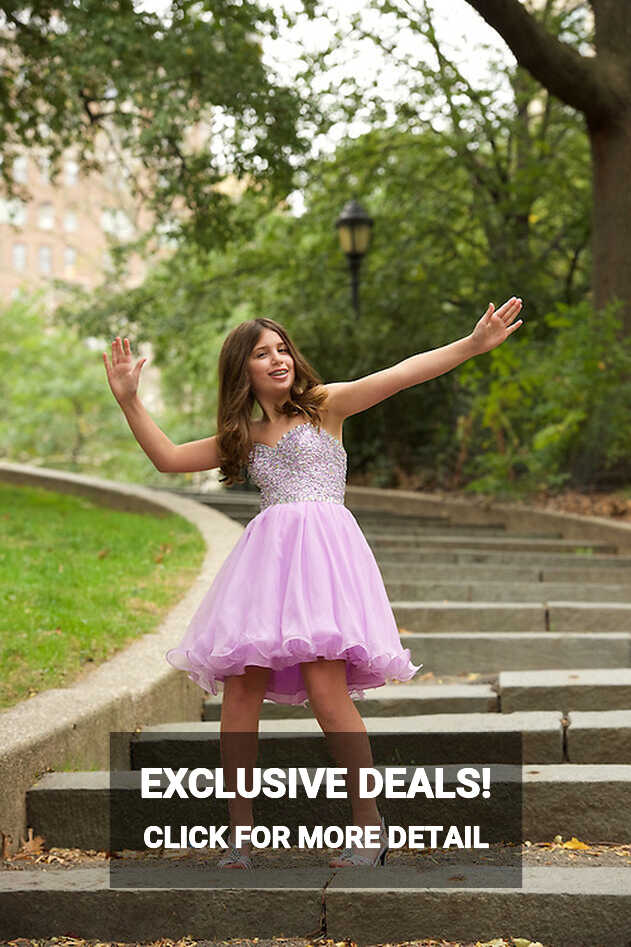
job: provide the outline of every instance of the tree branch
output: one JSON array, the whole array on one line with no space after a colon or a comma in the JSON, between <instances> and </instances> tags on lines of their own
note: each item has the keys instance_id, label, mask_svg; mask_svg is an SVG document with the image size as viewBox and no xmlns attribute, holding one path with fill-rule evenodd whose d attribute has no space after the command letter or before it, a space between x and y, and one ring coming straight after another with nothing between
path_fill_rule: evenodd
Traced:
<instances>
[{"instance_id":1,"label":"tree branch","mask_svg":"<svg viewBox=\"0 0 631 947\"><path fill-rule=\"evenodd\" d=\"M594 126L616 119L622 109L626 109L629 98L628 82L613 78L609 70L606 74L600 56L585 57L553 36L524 6L519 0L466 0L470 5L501 35L521 65L557 98L584 113L589 123Z\"/></svg>"}]
</instances>

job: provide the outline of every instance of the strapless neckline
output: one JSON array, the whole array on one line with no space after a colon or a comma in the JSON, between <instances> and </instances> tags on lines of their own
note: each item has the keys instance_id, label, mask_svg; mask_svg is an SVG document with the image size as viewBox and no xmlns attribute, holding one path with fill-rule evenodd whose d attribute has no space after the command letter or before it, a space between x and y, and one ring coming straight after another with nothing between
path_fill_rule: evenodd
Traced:
<instances>
[{"instance_id":1,"label":"strapless neckline","mask_svg":"<svg viewBox=\"0 0 631 947\"><path fill-rule=\"evenodd\" d=\"M281 436L275 445L269 445L262 442L253 442L252 452L257 447L261 447L272 451L276 451L284 440L290 435L297 430L304 427L311 427L315 430L317 430L315 425L310 422L305 422L291 428L282 435ZM347 453L342 443L339 439L323 428L320 428L320 432L325 434L331 440L338 445L346 456Z\"/></svg>"}]
</instances>

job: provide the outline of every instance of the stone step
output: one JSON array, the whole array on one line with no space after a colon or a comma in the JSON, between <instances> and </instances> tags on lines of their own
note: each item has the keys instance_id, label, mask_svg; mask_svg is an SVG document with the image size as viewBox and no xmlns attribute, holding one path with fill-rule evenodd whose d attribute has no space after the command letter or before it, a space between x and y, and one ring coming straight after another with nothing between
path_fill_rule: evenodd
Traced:
<instances>
[{"instance_id":1,"label":"stone step","mask_svg":"<svg viewBox=\"0 0 631 947\"><path fill-rule=\"evenodd\" d=\"M399 564L417 564L420 568L424 563L453 565L486 564L493 566L528 567L533 566L544 571L561 568L570 570L595 569L631 569L631 558L620 555L598 556L584 556L579 554L539 553L514 550L504 552L475 549L455 549L450 551L442 548L430 549L402 547L395 550L391 547L376 549L373 545L372 550L378 562Z\"/></svg>"},{"instance_id":2,"label":"stone step","mask_svg":"<svg viewBox=\"0 0 631 947\"><path fill-rule=\"evenodd\" d=\"M533 531L523 532L507 531L503 525L466 524L462 525L449 523L438 527L432 525L408 527L394 527L390 524L378 525L367 525L358 521L361 528L369 542L395 537L407 542L418 540L417 545L427 536L448 536L456 535L460 537L473 538L482 537L501 538L507 541L517 540L564 540L561 532L537 532Z\"/></svg>"},{"instance_id":3,"label":"stone step","mask_svg":"<svg viewBox=\"0 0 631 947\"><path fill-rule=\"evenodd\" d=\"M525 552L547 554L551 553L598 554L617 554L617 546L611 543L582 541L573 539L512 539L502 536L477 536L462 534L429 534L425 535L402 536L394 534L381 536L368 543L380 552L393 550L412 551L429 547L435 549L478 550L492 552Z\"/></svg>"},{"instance_id":4,"label":"stone step","mask_svg":"<svg viewBox=\"0 0 631 947\"><path fill-rule=\"evenodd\" d=\"M239 939L309 938L322 933L334 943L351 939L360 947L373 944L415 942L421 939L479 942L504 934L518 933L553 947L624 947L631 929L631 872L625 867L524 867L522 871L490 867L397 867L388 865L383 869L335 869L316 867L247 872L206 868L185 874L186 883L174 886L174 865L156 868L153 881L119 890L112 886L108 866L54 871L8 871L0 873L0 912L4 918L3 933L7 939L64 937L69 930L76 939L138 943L187 936L205 943Z\"/></svg>"},{"instance_id":5,"label":"stone step","mask_svg":"<svg viewBox=\"0 0 631 947\"><path fill-rule=\"evenodd\" d=\"M500 671L498 680L499 705L502 713L529 710L561 710L564 714L576 710L586 711L623 710L631 708L631 668L552 669L531 671Z\"/></svg>"},{"instance_id":6,"label":"stone step","mask_svg":"<svg viewBox=\"0 0 631 947\"><path fill-rule=\"evenodd\" d=\"M533 841L550 839L558 834L568 837L574 835L582 839L631 841L631 824L627 816L631 803L631 766L627 764L589 764L559 763L538 765L534 767L505 764L491 765L491 785L509 799L519 800L523 838ZM144 800L140 798L141 772L137 771L46 773L27 792L28 825L45 839L47 846L101 851L110 850L110 813L121 821L117 834L117 850L143 850L143 828L154 821L146 815L154 803L162 810L160 825L174 819L174 813L167 800ZM323 788L314 799L304 793L302 780L298 779L297 798L258 796L255 805L258 824L285 824L295 832L298 824L340 825L341 809L349 801L327 798ZM387 798L382 794L377 802L390 823L413 824L419 799L429 808L424 817L431 824L456 824L462 821L462 800L405 796L416 769L401 764L401 793L399 798ZM227 813L227 800L210 798L176 800L176 805L185 807L186 824L223 824ZM466 765L480 765L464 761L443 767L445 789L457 784L457 770ZM434 786L434 766L422 764L429 780ZM161 786L165 789L169 782L162 776ZM384 774L384 766L375 766L380 773ZM315 768L307 767L311 779Z\"/></svg>"},{"instance_id":7,"label":"stone step","mask_svg":"<svg viewBox=\"0 0 631 947\"><path fill-rule=\"evenodd\" d=\"M579 602L567 601L529 602L456 602L434 601L396 601L390 602L398 626L414 633L467 630L491 632L520 631L531 632L547 630L555 632L594 632L631 631L631 603L619 602Z\"/></svg>"},{"instance_id":8,"label":"stone step","mask_svg":"<svg viewBox=\"0 0 631 947\"><path fill-rule=\"evenodd\" d=\"M566 721L561 711L515 711L511 713L449 713L392 717L363 717L376 765L429 765L448 764L460 759L481 760L490 763L505 763L514 747L510 741L519 738L524 763L631 763L631 710L606 710L602 711L570 711ZM139 769L148 766L220 766L219 744L220 724L214 721L163 724L132 734L130 741L130 769ZM260 720L258 766L293 765L298 758L306 765L328 765L330 758L324 737L316 719L303 719L298 730L295 720Z\"/></svg>"},{"instance_id":9,"label":"stone step","mask_svg":"<svg viewBox=\"0 0 631 947\"><path fill-rule=\"evenodd\" d=\"M490 713L415 715L396 717L363 717L364 723L370 736L375 765L410 765L446 764L461 759L479 759L490 763L505 762L517 738L523 746L523 761L531 763L562 763L564 737L561 714L556 712L520 712L511 714ZM187 767L220 765L219 745L220 723L215 721L160 724L130 735L130 769L154 766ZM315 718L302 720L298 728L295 720L260 720L257 766L293 765L297 759L304 765L328 765L330 760L325 739Z\"/></svg>"},{"instance_id":10,"label":"stone step","mask_svg":"<svg viewBox=\"0 0 631 947\"><path fill-rule=\"evenodd\" d=\"M367 691L370 695L356 704L362 716L400 716L432 713L499 712L498 694L490 684L407 684L389 685ZM261 719L313 719L313 709L308 705L287 705L265 700L261 708ZM215 721L220 720L222 695L210 695L204 702L202 720Z\"/></svg>"},{"instance_id":11,"label":"stone step","mask_svg":"<svg viewBox=\"0 0 631 947\"><path fill-rule=\"evenodd\" d=\"M486 674L497 673L508 668L515 670L562 669L605 667L619 668L630 666L631 632L534 632L518 631L514 633L502 632L436 632L400 634L403 648L409 649L414 665L424 664L421 673L431 670L436 676L476 672Z\"/></svg>"},{"instance_id":12,"label":"stone step","mask_svg":"<svg viewBox=\"0 0 631 947\"><path fill-rule=\"evenodd\" d=\"M553 600L566 600L590 602L631 602L631 585L606 585L581 583L525 582L493 581L495 582L468 581L464 577L459 581L435 580L421 581L410 579L406 581L396 581L386 580L385 585L390 600L426 601L503 602L533 602L544 603Z\"/></svg>"},{"instance_id":13,"label":"stone step","mask_svg":"<svg viewBox=\"0 0 631 947\"><path fill-rule=\"evenodd\" d=\"M615 587L631 587L631 568L607 567L585 568L574 567L560 568L541 568L536 565L505 565L494 562L491 574L488 564L470 563L457 564L447 563L435 564L431 561L417 563L380 560L379 565L384 581L397 582L434 582L481 583L493 586L497 583L547 583L577 585L587 585Z\"/></svg>"},{"instance_id":14,"label":"stone step","mask_svg":"<svg viewBox=\"0 0 631 947\"><path fill-rule=\"evenodd\" d=\"M568 715L567 738L568 761L575 763L612 763L617 762L626 763L631 762L631 709L622 710L618 709L606 711L570 711ZM598 739L594 739L597 731Z\"/></svg>"}]
</instances>

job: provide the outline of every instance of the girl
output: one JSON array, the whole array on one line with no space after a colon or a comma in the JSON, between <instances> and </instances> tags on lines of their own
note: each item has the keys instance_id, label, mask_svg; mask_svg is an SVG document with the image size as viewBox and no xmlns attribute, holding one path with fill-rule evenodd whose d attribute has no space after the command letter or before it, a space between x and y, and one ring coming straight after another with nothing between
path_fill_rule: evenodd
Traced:
<instances>
[{"instance_id":1,"label":"girl","mask_svg":"<svg viewBox=\"0 0 631 947\"><path fill-rule=\"evenodd\" d=\"M222 762L226 784L234 789L238 766L250 773L256 761L260 710L263 699L290 704L309 702L338 764L346 768L354 825L380 827L380 851L353 845L329 863L331 867L384 864L388 847L386 826L373 799L360 799L357 782L358 767L373 765L369 738L353 698L364 698L364 688L381 686L390 680L407 681L424 665L412 665L409 649L403 649L379 568L353 514L344 504L347 456L341 440L344 419L366 410L398 392L449 371L472 356L489 351L506 340L520 325L521 299L512 297L496 312L492 303L469 336L437 349L409 357L398 364L354 381L323 384L281 325L263 317L241 323L226 337L219 358L218 434L204 439L175 446L152 420L136 395L143 357L134 364L128 339L112 342L111 365L103 352L108 382L136 438L158 471L170 473L208 470L219 467L228 486L241 481L244 466L261 492L261 510L247 525L195 613L180 644L166 653L166 660L207 691L217 694L217 681L224 682L220 730ZM234 846L236 825L253 825L252 801L237 796L229 801L231 831L229 848L218 864L226 868L252 868L248 845ZM263 412L259 421L252 418L255 401Z\"/></svg>"}]
</instances>

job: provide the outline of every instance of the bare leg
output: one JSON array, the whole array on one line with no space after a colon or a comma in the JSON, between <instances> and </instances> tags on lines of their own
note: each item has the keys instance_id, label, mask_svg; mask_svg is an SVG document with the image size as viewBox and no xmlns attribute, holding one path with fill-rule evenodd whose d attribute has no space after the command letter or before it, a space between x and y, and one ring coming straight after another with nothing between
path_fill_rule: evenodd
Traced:
<instances>
[{"instance_id":1,"label":"bare leg","mask_svg":"<svg viewBox=\"0 0 631 947\"><path fill-rule=\"evenodd\" d=\"M243 675L230 676L225 679L222 704L220 734L220 749L226 787L232 791L236 790L236 774L239 767L246 769L247 785L251 786L252 769L256 762L258 747L258 730L261 706L271 671L267 668L247 666ZM253 825L252 800L237 796L228 800L231 829L231 842L235 841L235 825ZM250 846L247 842L242 850L248 851Z\"/></svg>"},{"instance_id":2,"label":"bare leg","mask_svg":"<svg viewBox=\"0 0 631 947\"><path fill-rule=\"evenodd\" d=\"M347 770L347 785L352 805L353 824L363 826L380 825L380 816L375 800L359 798L359 767L373 767L372 752L368 735L362 718L348 693L344 660L320 660L301 664L301 670L311 705L317 720L327 737L327 741L336 762ZM353 734L350 739L345 734Z\"/></svg>"}]
</instances>

